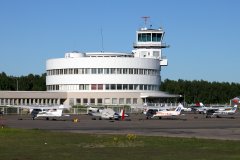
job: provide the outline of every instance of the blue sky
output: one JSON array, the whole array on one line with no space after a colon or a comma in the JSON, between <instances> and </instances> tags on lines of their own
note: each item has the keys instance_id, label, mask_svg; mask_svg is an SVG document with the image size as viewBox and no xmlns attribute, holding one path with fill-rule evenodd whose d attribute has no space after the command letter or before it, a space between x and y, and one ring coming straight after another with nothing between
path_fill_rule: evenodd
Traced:
<instances>
[{"instance_id":1,"label":"blue sky","mask_svg":"<svg viewBox=\"0 0 240 160\"><path fill-rule=\"evenodd\" d=\"M27 75L31 73L36 74L41 74L45 72L45 63L48 58L62 58L65 52L77 50L87 52L102 50L101 29L103 34L104 51L131 52L133 43L135 40L135 33L143 24L142 16L151 16L149 23L157 29L160 25L165 31L165 42L171 46L163 51L169 61L169 66L162 68L162 80L167 78L174 80L182 79L187 80L201 80L225 82L235 82L239 83L240 79L239 69L240 49L240 0L128 0L40 0L0 0L0 72L15 76Z\"/></svg>"}]
</instances>

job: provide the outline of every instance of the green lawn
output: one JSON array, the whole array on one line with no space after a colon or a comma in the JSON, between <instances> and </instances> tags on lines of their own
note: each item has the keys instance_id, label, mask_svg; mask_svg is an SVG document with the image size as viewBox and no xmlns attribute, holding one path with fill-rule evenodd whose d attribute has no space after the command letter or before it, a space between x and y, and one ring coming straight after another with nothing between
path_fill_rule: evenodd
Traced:
<instances>
[{"instance_id":1,"label":"green lawn","mask_svg":"<svg viewBox=\"0 0 240 160\"><path fill-rule=\"evenodd\" d=\"M52 132L40 130L23 130L7 128L0 128L0 160L61 160L63 159L70 160L76 159L80 160L107 160L109 159L114 160L151 160L160 159L179 160L183 159L185 160L196 159L200 160L209 159L224 159L222 160L240 159L240 141L207 140L206 139L188 138L173 138L159 137L137 136L132 134L124 135L102 135L84 134L68 133Z\"/></svg>"}]
</instances>

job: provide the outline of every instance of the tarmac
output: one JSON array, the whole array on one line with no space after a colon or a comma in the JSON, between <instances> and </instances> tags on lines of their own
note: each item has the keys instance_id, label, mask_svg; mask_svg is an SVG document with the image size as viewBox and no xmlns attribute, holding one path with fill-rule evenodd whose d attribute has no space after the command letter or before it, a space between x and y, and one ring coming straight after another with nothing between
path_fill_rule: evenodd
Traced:
<instances>
[{"instance_id":1,"label":"tarmac","mask_svg":"<svg viewBox=\"0 0 240 160\"><path fill-rule=\"evenodd\" d=\"M99 134L132 134L148 136L180 137L197 138L217 139L226 140L240 140L240 115L239 113L232 118L206 118L206 115L200 114L185 114L178 117L158 119L149 119L147 120L143 114L131 114L122 121L122 120L117 121L113 120L93 120L91 115L72 115L52 120L51 118L50 120L40 119L32 120L30 115L5 115L0 117L0 125L4 127L14 128L33 129L37 129L53 131L68 132L80 133Z\"/></svg>"}]
</instances>

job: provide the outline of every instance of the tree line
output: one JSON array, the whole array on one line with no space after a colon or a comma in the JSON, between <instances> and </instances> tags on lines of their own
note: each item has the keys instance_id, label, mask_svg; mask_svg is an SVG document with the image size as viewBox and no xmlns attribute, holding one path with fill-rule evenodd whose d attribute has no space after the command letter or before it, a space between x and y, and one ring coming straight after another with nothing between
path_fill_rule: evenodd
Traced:
<instances>
[{"instance_id":1,"label":"tree line","mask_svg":"<svg viewBox=\"0 0 240 160\"><path fill-rule=\"evenodd\" d=\"M45 73L41 75L36 75L30 74L26 76L22 76L18 77L14 76L7 76L5 72L1 72L3 73L0 73L0 90L17 91L45 91L46 89L46 75Z\"/></svg>"},{"instance_id":2,"label":"tree line","mask_svg":"<svg viewBox=\"0 0 240 160\"><path fill-rule=\"evenodd\" d=\"M160 88L161 91L164 91L173 94L183 95L181 97L181 101L184 101L189 104L192 103L199 102L203 102L204 104L217 103L222 104L229 103L229 101L235 97L240 96L240 85L239 83L219 82L210 82L202 80L195 80L191 81L179 79L178 81L166 79L161 83Z\"/></svg>"},{"instance_id":3,"label":"tree line","mask_svg":"<svg viewBox=\"0 0 240 160\"><path fill-rule=\"evenodd\" d=\"M178 79L180 80L171 80L167 79L162 82L161 81L160 90L172 94L183 95L179 100L184 101L189 104L199 101L205 104L214 103L219 103L223 104L225 103L229 103L229 100L237 96L240 96L240 83L218 82L210 82L202 80L193 80L193 81ZM26 76L21 76L19 77L6 75L3 71L0 75L0 90L17 91L46 91L46 73L40 75L36 75L30 74Z\"/></svg>"}]
</instances>

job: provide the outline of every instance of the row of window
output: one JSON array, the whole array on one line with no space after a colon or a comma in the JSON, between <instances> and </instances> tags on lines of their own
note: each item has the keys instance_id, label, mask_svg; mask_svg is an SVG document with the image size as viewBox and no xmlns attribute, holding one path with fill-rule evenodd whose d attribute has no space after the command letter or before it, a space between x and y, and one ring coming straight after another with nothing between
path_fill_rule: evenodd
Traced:
<instances>
[{"instance_id":1,"label":"row of window","mask_svg":"<svg viewBox=\"0 0 240 160\"><path fill-rule=\"evenodd\" d=\"M76 104L80 104L85 105L89 104L92 105L104 105L109 104L109 105L113 104L111 105L120 104L138 104L138 99L136 98L96 98L98 99L93 98L87 99L89 98L81 98L83 99L78 98L77 100L76 98Z\"/></svg>"},{"instance_id":2,"label":"row of window","mask_svg":"<svg viewBox=\"0 0 240 160\"><path fill-rule=\"evenodd\" d=\"M138 33L138 42L160 42L161 41L162 33Z\"/></svg>"},{"instance_id":3,"label":"row of window","mask_svg":"<svg viewBox=\"0 0 240 160\"><path fill-rule=\"evenodd\" d=\"M129 68L128 68L68 68L64 69L59 69L47 70L47 74L48 76L53 75L57 75L74 74L132 74L149 75L160 75L160 70L148 69Z\"/></svg>"},{"instance_id":4,"label":"row of window","mask_svg":"<svg viewBox=\"0 0 240 160\"><path fill-rule=\"evenodd\" d=\"M48 91L55 90L65 91L68 90L68 91L71 90L152 90L156 91L159 90L159 85L155 85L133 84L77 84L75 85L47 85L47 89Z\"/></svg>"},{"instance_id":5,"label":"row of window","mask_svg":"<svg viewBox=\"0 0 240 160\"><path fill-rule=\"evenodd\" d=\"M13 99L0 99L0 105L38 105L36 104L41 105L47 104L50 105L58 105L56 104L60 103L62 104L64 100L52 99L46 99L34 98L24 99L20 98L17 98Z\"/></svg>"}]
</instances>

